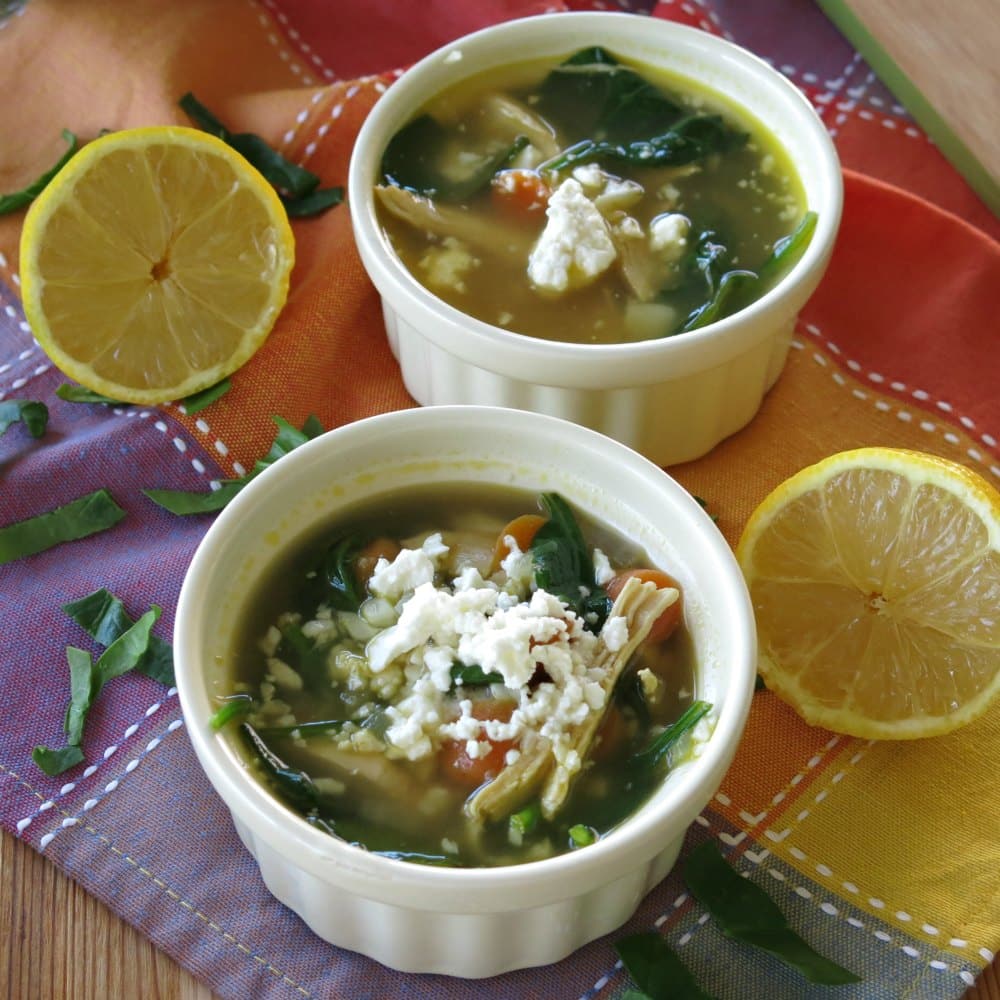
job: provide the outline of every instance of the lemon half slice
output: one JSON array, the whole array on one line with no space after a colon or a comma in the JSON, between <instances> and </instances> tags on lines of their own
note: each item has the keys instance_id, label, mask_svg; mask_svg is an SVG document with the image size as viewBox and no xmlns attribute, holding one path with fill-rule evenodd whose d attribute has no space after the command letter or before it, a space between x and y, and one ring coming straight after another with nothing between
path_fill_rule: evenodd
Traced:
<instances>
[{"instance_id":1,"label":"lemon half slice","mask_svg":"<svg viewBox=\"0 0 1000 1000\"><path fill-rule=\"evenodd\" d=\"M947 733L980 715L1000 690L1000 492L966 467L925 453L885 448L867 448L839 453L799 472L776 488L751 515L736 551L751 593L760 636L759 669L768 687L793 706L808 722L857 737L907 739Z\"/></svg>"},{"instance_id":2,"label":"lemon half slice","mask_svg":"<svg viewBox=\"0 0 1000 1000\"><path fill-rule=\"evenodd\" d=\"M88 144L67 163L29 209L22 233L20 259L24 310L37 341L60 370L87 388L126 402L153 404L181 398L217 382L246 362L265 340L285 302L294 255L294 240L283 206L270 184L239 154L210 134L183 127L149 127L113 132Z\"/></svg>"}]
</instances>

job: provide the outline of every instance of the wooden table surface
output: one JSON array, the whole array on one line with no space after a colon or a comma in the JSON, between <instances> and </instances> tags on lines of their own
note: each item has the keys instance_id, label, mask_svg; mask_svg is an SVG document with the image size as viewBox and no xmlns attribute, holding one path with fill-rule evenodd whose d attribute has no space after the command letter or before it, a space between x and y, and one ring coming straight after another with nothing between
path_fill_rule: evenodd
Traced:
<instances>
[{"instance_id":1,"label":"wooden table surface","mask_svg":"<svg viewBox=\"0 0 1000 1000\"><path fill-rule=\"evenodd\" d=\"M7 1000L169 1000L212 1000L213 994L136 931L64 875L53 864L20 841L4 832L0 837L0 942L8 942L0 957L0 998ZM1000 969L996 960L962 1000L1000 1000Z\"/></svg>"}]
</instances>

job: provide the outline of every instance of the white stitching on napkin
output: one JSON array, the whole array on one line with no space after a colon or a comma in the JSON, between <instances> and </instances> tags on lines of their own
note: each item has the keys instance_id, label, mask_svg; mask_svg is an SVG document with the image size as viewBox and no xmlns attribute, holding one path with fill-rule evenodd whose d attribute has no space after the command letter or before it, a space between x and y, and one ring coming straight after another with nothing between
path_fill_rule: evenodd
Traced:
<instances>
[{"instance_id":1,"label":"white stitching on napkin","mask_svg":"<svg viewBox=\"0 0 1000 1000\"><path fill-rule=\"evenodd\" d=\"M833 369L830 376L839 387L851 389L852 396L862 402L868 402L880 412L905 422L918 421L917 426L929 434L940 433L944 441L961 453L957 457L963 460L970 459L980 465L994 477L1000 480L1000 461L993 461L993 457L984 453L977 447L963 447L960 437L951 430L927 419L924 410L916 415L900 404L881 399L873 399L870 394L856 387L851 387L841 372ZM881 391L885 389L885 381L889 378L888 390L901 395L907 394L919 402L932 402L937 409L955 419L966 432L977 437L986 448L995 451L998 439L992 434L979 431L974 420L965 414L956 413L953 404L945 400L937 399L925 389L910 389L902 380L890 378L884 374L866 370L862 364L852 358L843 363L852 372L879 386ZM844 352L826 337L814 323L801 323L800 327L832 353L842 357ZM792 347L804 351L805 343L793 339ZM819 358L814 354L813 359L819 363ZM826 358L822 362L826 366Z\"/></svg>"},{"instance_id":2,"label":"white stitching on napkin","mask_svg":"<svg viewBox=\"0 0 1000 1000\"><path fill-rule=\"evenodd\" d=\"M130 856L115 846L111 839L97 830L92 824L84 822L60 809L64 818L60 823L61 829L77 826L100 841L107 849L147 878L170 899L177 903L216 932L228 943L292 987L303 997L310 998L314 995L262 956L256 953L174 890L168 883ZM7 774L38 797L43 798L34 788L19 775L7 768L0 761L0 773ZM83 807L87 812L96 804L97 800L88 800ZM183 720L177 719L170 725L178 729Z\"/></svg>"},{"instance_id":3,"label":"white stitching on napkin","mask_svg":"<svg viewBox=\"0 0 1000 1000\"><path fill-rule=\"evenodd\" d=\"M283 41L271 28L271 22L256 0L248 0L249 5L255 9L258 15L257 20L267 34L267 40L276 50L282 61L286 63L293 74L301 79L302 83L306 85L312 85L316 82L302 65L292 59L289 49L283 46ZM264 4L284 27L288 25L288 18L278 10L271 0L264 0Z\"/></svg>"},{"instance_id":4,"label":"white stitching on napkin","mask_svg":"<svg viewBox=\"0 0 1000 1000\"><path fill-rule=\"evenodd\" d=\"M72 792L76 787L76 781L66 783L61 788L58 794L46 799L31 786L22 780L22 784L36 794L42 803L33 813L17 821L16 828L18 834L22 833L38 815L51 809L59 800ZM118 750L121 744L137 733L141 723L135 723L127 727L120 742L106 747L97 763L88 765L82 773L82 778L88 778L94 774L104 762L110 759ZM164 697L145 710L143 719L149 718L162 707L163 702L177 696L176 688L171 687ZM104 789L105 794L116 789L120 779L113 779ZM174 729L179 726L181 720L174 720ZM49 841L45 841L41 846L43 850Z\"/></svg>"},{"instance_id":5,"label":"white stitching on napkin","mask_svg":"<svg viewBox=\"0 0 1000 1000\"><path fill-rule=\"evenodd\" d=\"M263 4L284 29L290 39L299 49L302 54L329 80L335 79L335 72L325 65L322 59L302 37L300 32L292 26L288 16L276 6L273 0L263 0ZM261 14L262 24L267 24L265 15ZM257 7L255 0L249 0L252 6ZM303 82L312 83L311 79L305 77Z\"/></svg>"}]
</instances>

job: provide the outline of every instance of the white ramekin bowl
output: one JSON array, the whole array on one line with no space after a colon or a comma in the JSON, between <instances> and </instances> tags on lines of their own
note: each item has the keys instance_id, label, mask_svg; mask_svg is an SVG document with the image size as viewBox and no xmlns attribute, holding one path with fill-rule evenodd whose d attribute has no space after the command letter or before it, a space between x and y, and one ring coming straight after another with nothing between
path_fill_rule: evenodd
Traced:
<instances>
[{"instance_id":1,"label":"white ramekin bowl","mask_svg":"<svg viewBox=\"0 0 1000 1000\"><path fill-rule=\"evenodd\" d=\"M725 540L697 502L661 469L615 441L563 420L522 411L446 406L395 412L346 425L296 449L250 483L217 518L195 554L180 594L174 636L177 684L189 735L207 776L229 808L241 839L256 859L267 887L324 939L401 970L479 977L556 961L587 942L620 926L674 863L687 828L716 791L738 745L754 688L756 645L752 611L740 571ZM685 594L685 621L694 641L698 665L697 696L713 703L710 732L693 759L672 771L646 806L593 846L547 860L503 868L455 869L427 867L370 854L317 830L285 807L250 776L230 736L215 734L208 725L219 695L232 691L228 672L234 628L247 597L282 548L345 508L372 496L418 484L476 482L560 492L573 505L635 541L682 582Z\"/></svg>"},{"instance_id":2,"label":"white ramekin bowl","mask_svg":"<svg viewBox=\"0 0 1000 1000\"><path fill-rule=\"evenodd\" d=\"M749 52L705 32L659 19L616 13L566 13L531 17L494 26L448 44L413 66L385 92L362 127L352 156L348 183L351 218L361 259L382 300L388 338L409 393L422 405L466 403L504 406L553 414L596 429L633 447L662 466L697 458L750 421L784 366L798 313L825 272L840 222L843 182L832 140L807 100L786 78ZM779 284L750 307L701 330L654 341L616 345L569 344L529 338L472 318L437 298L411 276L392 248L376 217L373 189L388 139L437 93L471 75L514 62L565 55L596 44L619 55L664 68L699 82L747 109L784 147L802 182L808 207L818 213L818 224L807 251Z\"/></svg>"}]
</instances>

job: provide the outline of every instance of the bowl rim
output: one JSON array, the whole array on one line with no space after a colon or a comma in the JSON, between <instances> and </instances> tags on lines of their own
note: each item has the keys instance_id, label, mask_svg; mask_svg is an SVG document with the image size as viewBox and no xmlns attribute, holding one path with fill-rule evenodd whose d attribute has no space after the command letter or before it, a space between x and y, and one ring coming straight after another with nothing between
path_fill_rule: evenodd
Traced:
<instances>
[{"instance_id":1,"label":"bowl rim","mask_svg":"<svg viewBox=\"0 0 1000 1000\"><path fill-rule=\"evenodd\" d=\"M527 370L539 376L532 379L550 385L578 385L578 377L562 373L561 366L600 363L602 386L647 384L723 362L769 335L778 321L793 318L817 285L832 252L842 213L843 180L837 151L827 129L805 94L781 73L753 53L735 43L684 24L622 12L567 12L531 15L487 27L447 43L416 62L388 87L364 120L352 152L348 172L349 209L355 238L365 269L381 295L398 307L423 309L433 321L422 331L431 341L476 364L489 355L491 370L520 379ZM522 38L552 37L551 49L563 51L572 43L559 44L558 39L571 24L592 32L597 39L612 34L612 40L601 42L613 50L626 34L639 32L645 42L651 35L667 49L678 45L719 58L779 98L783 116L790 115L815 148L815 160L810 166L789 156L799 175L815 175L818 194L816 229L806 251L779 283L745 308L704 328L668 338L627 343L595 344L543 340L484 322L441 300L417 281L397 257L377 221L372 190L380 156L388 137L443 87L482 70L477 64L464 73L458 72L444 84L422 89L445 66L474 62L479 49L496 44L496 38L511 48ZM757 119L757 112L734 94L719 91Z\"/></svg>"},{"instance_id":2,"label":"bowl rim","mask_svg":"<svg viewBox=\"0 0 1000 1000\"><path fill-rule=\"evenodd\" d=\"M578 895L636 868L666 846L660 828L677 815L685 831L717 788L736 751L752 699L756 669L756 636L750 599L733 552L709 516L686 490L663 470L628 447L586 428L552 416L481 406L439 406L386 413L341 426L297 448L255 478L221 512L199 544L182 584L175 621L176 685L189 736L206 775L234 816L291 862L331 884L383 902L464 912L494 912L522 908L528 892L534 905ZM669 501L669 508L701 527L706 556L725 570L722 604L727 610L726 632L732 650L742 651L742 658L727 664L725 698L711 735L688 766L676 773L675 794L669 805L654 811L646 803L607 838L587 848L538 861L487 868L435 868L381 856L362 850L312 827L246 774L226 740L210 730L211 697L199 666L199 630L211 620L203 590L211 580L212 566L226 548L237 544L240 523L260 498L284 488L318 462L328 467L341 448L356 447L363 439L444 427L454 420L480 421L485 428L500 411L519 428L531 428L583 449L599 442L607 451L601 460L653 480Z\"/></svg>"}]
</instances>

